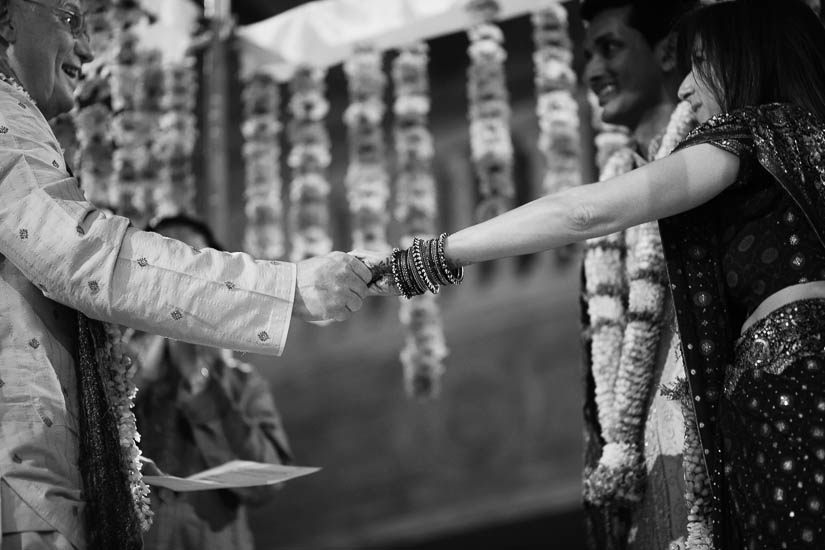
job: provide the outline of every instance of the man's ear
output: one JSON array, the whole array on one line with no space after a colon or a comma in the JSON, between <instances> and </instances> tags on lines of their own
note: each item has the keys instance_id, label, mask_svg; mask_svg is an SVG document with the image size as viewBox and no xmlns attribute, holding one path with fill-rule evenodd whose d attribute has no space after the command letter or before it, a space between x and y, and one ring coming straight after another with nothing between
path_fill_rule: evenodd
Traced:
<instances>
[{"instance_id":1,"label":"man's ear","mask_svg":"<svg viewBox=\"0 0 825 550\"><path fill-rule=\"evenodd\" d=\"M654 54L663 72L668 73L674 71L677 66L676 43L676 37L672 32L656 44L654 48Z\"/></svg>"},{"instance_id":2,"label":"man's ear","mask_svg":"<svg viewBox=\"0 0 825 550\"><path fill-rule=\"evenodd\" d=\"M0 0L0 41L6 45L13 44L16 40L16 34L17 30L13 22L11 2L10 0Z\"/></svg>"}]
</instances>

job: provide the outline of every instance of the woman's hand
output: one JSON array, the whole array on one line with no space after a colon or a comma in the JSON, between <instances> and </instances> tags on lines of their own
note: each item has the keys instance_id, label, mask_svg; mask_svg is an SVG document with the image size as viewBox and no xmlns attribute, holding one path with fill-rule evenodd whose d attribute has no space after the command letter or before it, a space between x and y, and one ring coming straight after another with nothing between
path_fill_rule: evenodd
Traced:
<instances>
[{"instance_id":1,"label":"woman's hand","mask_svg":"<svg viewBox=\"0 0 825 550\"><path fill-rule=\"evenodd\" d=\"M391 253L383 252L360 250L354 250L349 253L362 261L370 270L372 275L368 287L368 296L400 296L401 294L395 283L391 267Z\"/></svg>"}]
</instances>

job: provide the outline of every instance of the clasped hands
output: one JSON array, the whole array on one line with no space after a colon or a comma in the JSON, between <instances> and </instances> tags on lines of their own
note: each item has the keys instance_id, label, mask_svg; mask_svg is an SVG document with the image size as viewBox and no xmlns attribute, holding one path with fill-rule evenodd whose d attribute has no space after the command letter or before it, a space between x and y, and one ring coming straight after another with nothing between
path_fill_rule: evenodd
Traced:
<instances>
[{"instance_id":1,"label":"clasped hands","mask_svg":"<svg viewBox=\"0 0 825 550\"><path fill-rule=\"evenodd\" d=\"M347 253L337 251L320 256L297 262L297 280L293 314L306 321L343 321L348 319L362 307L363 299L368 296L396 296L401 295L393 281L390 265L390 253L364 251L355 251Z\"/></svg>"}]
</instances>

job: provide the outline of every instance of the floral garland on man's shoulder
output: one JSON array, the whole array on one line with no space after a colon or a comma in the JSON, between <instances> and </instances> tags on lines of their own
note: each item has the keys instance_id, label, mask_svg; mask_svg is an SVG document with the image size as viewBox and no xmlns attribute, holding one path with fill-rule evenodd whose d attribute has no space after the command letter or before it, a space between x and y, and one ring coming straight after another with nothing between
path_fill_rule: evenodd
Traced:
<instances>
[{"instance_id":1,"label":"floral garland on man's shoulder","mask_svg":"<svg viewBox=\"0 0 825 550\"><path fill-rule=\"evenodd\" d=\"M598 505L613 501L634 505L643 497L645 473L642 444L646 404L651 390L656 349L659 342L667 278L661 242L656 222L649 222L624 231L625 245L624 266L621 266L622 250L616 250L622 239L614 236L589 241L585 261L589 310L593 329L592 342L592 368L596 389L596 405L605 443L599 463L585 472L585 500ZM681 103L674 112L656 155L657 159L667 156L696 123L688 105ZM628 170L634 167L634 153L623 148L612 157L622 159L617 165ZM617 284L627 276L627 315L623 320L623 285ZM612 175L603 169L602 181ZM613 271L618 265L621 275ZM604 262L606 256L613 261ZM612 166L609 160L606 169Z\"/></svg>"}]
</instances>

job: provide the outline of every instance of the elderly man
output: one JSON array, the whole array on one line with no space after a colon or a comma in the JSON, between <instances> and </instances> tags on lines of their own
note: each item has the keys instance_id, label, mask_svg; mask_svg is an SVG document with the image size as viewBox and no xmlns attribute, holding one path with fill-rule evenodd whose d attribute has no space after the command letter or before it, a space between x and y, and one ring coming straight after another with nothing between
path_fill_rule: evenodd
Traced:
<instances>
[{"instance_id":1,"label":"elderly man","mask_svg":"<svg viewBox=\"0 0 825 550\"><path fill-rule=\"evenodd\" d=\"M680 15L698 3L694 0L585 0L582 5L582 16L587 22L585 45L587 61L584 77L598 98L604 122L625 126L630 130L635 151L649 160L656 154L663 133L678 102L677 91L683 75L677 68L674 39L670 31ZM625 500L594 499L587 491L585 500L590 547L603 549L681 548L686 534L687 515L683 496L682 451L684 434L680 404L659 394L659 385L671 385L682 372L681 362L677 359L672 330L673 308L669 292L660 309L662 327L655 350L623 349L622 353L640 359L637 364L649 364L654 367L648 388L623 387L623 391L640 391L644 394L643 423L636 443L643 447L647 479L640 502ZM595 471L606 442L596 403L597 383L594 373L600 369L620 370L618 357L612 364L595 366L588 348L585 411L585 482L587 487L589 473ZM592 332L585 303L583 307L586 335ZM636 274L624 272L623 276L632 279ZM629 401L616 397L612 403ZM620 321L626 325L630 316Z\"/></svg>"},{"instance_id":2,"label":"elderly man","mask_svg":"<svg viewBox=\"0 0 825 550\"><path fill-rule=\"evenodd\" d=\"M114 418L107 368L118 364L100 320L185 341L276 356L282 352L291 318L344 320L361 307L370 271L358 260L339 252L293 264L257 260L243 254L228 254L209 249L194 249L181 242L137 230L123 217L106 215L87 201L69 169L46 120L72 108L72 93L83 64L92 59L83 17L83 0L0 0L0 225L0 480L3 550L22 548L140 548L139 520L130 490L128 460L121 456L124 426Z\"/></svg>"}]
</instances>

